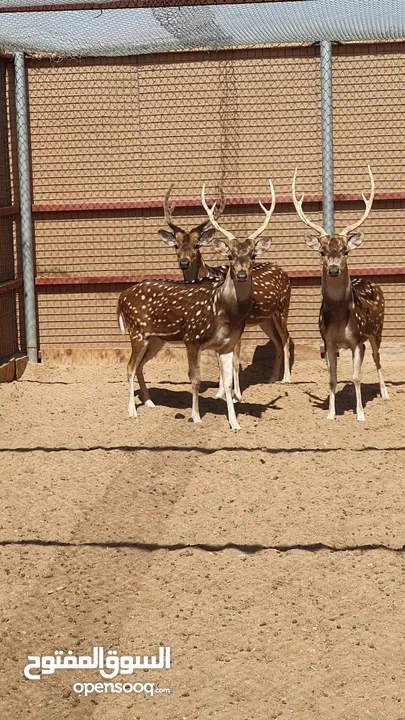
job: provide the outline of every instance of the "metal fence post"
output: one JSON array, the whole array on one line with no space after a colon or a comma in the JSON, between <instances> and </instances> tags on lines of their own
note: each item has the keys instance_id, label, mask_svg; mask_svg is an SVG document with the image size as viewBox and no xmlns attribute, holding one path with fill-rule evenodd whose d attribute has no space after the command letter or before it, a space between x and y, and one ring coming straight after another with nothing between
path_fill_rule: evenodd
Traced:
<instances>
[{"instance_id":1,"label":"metal fence post","mask_svg":"<svg viewBox=\"0 0 405 720\"><path fill-rule=\"evenodd\" d=\"M24 305L26 340L27 353L29 361L33 363L38 363L37 330L34 259L31 204L30 169L28 123L25 61L23 52L19 52L14 55L15 79L15 96L18 164L20 207L22 254L22 264L24 295Z\"/></svg>"},{"instance_id":2,"label":"metal fence post","mask_svg":"<svg viewBox=\"0 0 405 720\"><path fill-rule=\"evenodd\" d=\"M332 86L332 42L323 40L320 44L321 97L322 135L322 182L323 204L323 225L327 233L332 236L334 233L334 184L333 161L333 109Z\"/></svg>"}]
</instances>

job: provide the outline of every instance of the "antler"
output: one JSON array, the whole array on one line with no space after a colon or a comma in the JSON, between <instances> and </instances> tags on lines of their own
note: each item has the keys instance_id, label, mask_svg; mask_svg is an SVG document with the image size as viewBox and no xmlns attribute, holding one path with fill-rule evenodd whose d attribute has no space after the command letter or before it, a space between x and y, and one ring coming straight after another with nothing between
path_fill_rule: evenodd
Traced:
<instances>
[{"instance_id":1,"label":"antler","mask_svg":"<svg viewBox=\"0 0 405 720\"><path fill-rule=\"evenodd\" d=\"M366 207L365 211L363 215L360 220L346 227L340 234L342 236L347 237L349 233L355 230L364 223L370 213L373 202L375 191L375 185L373 176L370 165L368 165L368 170L370 178L371 184L370 198L367 200L363 192L362 197L365 203Z\"/></svg>"},{"instance_id":2,"label":"antler","mask_svg":"<svg viewBox=\"0 0 405 720\"><path fill-rule=\"evenodd\" d=\"M201 196L202 200L202 204L209 218L211 225L222 234L230 241L235 239L235 235L227 231L219 225L215 216L216 215L215 211L216 205L216 201L210 209L206 203L205 196L205 190L206 186L204 183L202 190L202 194Z\"/></svg>"},{"instance_id":3,"label":"antler","mask_svg":"<svg viewBox=\"0 0 405 720\"><path fill-rule=\"evenodd\" d=\"M226 203L226 198L223 191L222 187L218 186L218 191L220 195L220 203L218 207L215 201L212 208L216 221L221 216L224 210ZM209 218L195 228L195 231L200 232L204 231L211 223Z\"/></svg>"},{"instance_id":4,"label":"antler","mask_svg":"<svg viewBox=\"0 0 405 720\"><path fill-rule=\"evenodd\" d=\"M216 205L215 212L215 218L217 221L222 214L223 214L226 204L226 197L223 190L222 186L218 186L218 190L220 197L220 204Z\"/></svg>"},{"instance_id":5,"label":"antler","mask_svg":"<svg viewBox=\"0 0 405 720\"><path fill-rule=\"evenodd\" d=\"M165 195L163 206L165 219L167 223L175 232L182 229L172 222L172 215L176 206L174 202L169 205L169 200L171 192L174 186L173 182L169 187ZM220 195L220 202L219 206L215 203L212 209L215 213L214 216L217 220L222 214L226 204L226 199L222 187L218 187L218 191ZM210 219L208 219L200 224L196 229L201 231L210 223Z\"/></svg>"},{"instance_id":6,"label":"antler","mask_svg":"<svg viewBox=\"0 0 405 720\"><path fill-rule=\"evenodd\" d=\"M269 183L272 201L271 206L269 210L259 201L259 205L264 212L266 216L264 221L261 226L248 237L249 240L254 240L261 234L265 231L269 223L275 207L276 203L276 197L274 187L272 182L269 178Z\"/></svg>"},{"instance_id":7,"label":"antler","mask_svg":"<svg viewBox=\"0 0 405 720\"><path fill-rule=\"evenodd\" d=\"M299 217L306 225L314 230L322 236L327 236L325 229L321 226L311 221L305 214L302 208L302 206L304 199L304 193L299 201L296 194L296 179L298 171L296 166L293 179L292 186L292 197L295 208Z\"/></svg>"},{"instance_id":8,"label":"antler","mask_svg":"<svg viewBox=\"0 0 405 720\"><path fill-rule=\"evenodd\" d=\"M169 198L174 185L173 182L169 187L165 195L164 202L164 214L166 222L170 225L171 223L171 217L173 212L175 208L175 203L172 203L169 207Z\"/></svg>"},{"instance_id":9,"label":"antler","mask_svg":"<svg viewBox=\"0 0 405 720\"><path fill-rule=\"evenodd\" d=\"M169 187L165 195L163 207L164 211L164 216L167 223L171 228L175 232L181 229L172 222L172 214L175 208L175 203L169 204L169 200L170 194L173 188L174 184L172 183Z\"/></svg>"}]
</instances>

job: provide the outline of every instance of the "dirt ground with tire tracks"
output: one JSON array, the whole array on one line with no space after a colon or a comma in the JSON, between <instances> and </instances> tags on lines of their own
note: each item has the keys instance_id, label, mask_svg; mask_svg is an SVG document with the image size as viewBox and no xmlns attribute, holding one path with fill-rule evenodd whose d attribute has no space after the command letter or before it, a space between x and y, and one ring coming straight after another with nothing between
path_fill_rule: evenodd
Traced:
<instances>
[{"instance_id":1,"label":"dirt ground with tire tracks","mask_svg":"<svg viewBox=\"0 0 405 720\"><path fill-rule=\"evenodd\" d=\"M260 363L243 371L244 398L237 408L242 430L234 434L228 429L224 402L214 399L217 370L204 366L201 405L203 425L189 424L191 399L185 365L177 361L157 360L147 366L146 377L157 409L140 408L137 421L126 419L127 393L124 367L29 367L18 382L0 385L0 537L2 561L0 571L1 665L0 720L268 720L272 718L300 720L405 720L405 521L405 362L390 360L383 364L391 401L379 398L375 372L368 352L363 372L366 424L355 421L350 362L339 359L338 418L333 422L326 421L327 372L321 360L296 361L291 386L266 384L267 369ZM59 648L85 655L95 646L118 650L119 654L156 654L159 644L171 646L172 669L140 672L130 681L153 682L172 691L152 697L132 694L78 695L71 689L74 682L101 682L96 671L66 671L31 682L22 675L27 655L47 655Z\"/></svg>"}]
</instances>

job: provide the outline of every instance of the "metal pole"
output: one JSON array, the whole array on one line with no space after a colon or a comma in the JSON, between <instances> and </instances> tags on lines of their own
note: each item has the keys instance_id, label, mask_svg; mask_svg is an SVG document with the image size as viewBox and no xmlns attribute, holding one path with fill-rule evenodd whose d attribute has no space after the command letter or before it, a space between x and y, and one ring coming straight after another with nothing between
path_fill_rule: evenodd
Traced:
<instances>
[{"instance_id":1,"label":"metal pole","mask_svg":"<svg viewBox=\"0 0 405 720\"><path fill-rule=\"evenodd\" d=\"M321 95L322 137L322 181L323 203L323 225L327 233L332 237L334 233L334 184L333 161L333 109L332 86L332 45L331 41L322 40L320 44Z\"/></svg>"},{"instance_id":2,"label":"metal pole","mask_svg":"<svg viewBox=\"0 0 405 720\"><path fill-rule=\"evenodd\" d=\"M37 330L35 286L34 261L31 202L29 141L28 126L26 81L24 52L19 52L14 55L15 77L15 94L18 164L22 253L22 264L24 295L25 326L27 355L30 362L38 363Z\"/></svg>"}]
</instances>

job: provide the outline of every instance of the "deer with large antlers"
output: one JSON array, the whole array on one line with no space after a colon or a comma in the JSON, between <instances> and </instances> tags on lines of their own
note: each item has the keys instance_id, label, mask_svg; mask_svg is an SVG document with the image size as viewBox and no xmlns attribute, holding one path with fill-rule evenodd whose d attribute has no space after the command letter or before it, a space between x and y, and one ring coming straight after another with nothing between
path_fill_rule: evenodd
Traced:
<instances>
[{"instance_id":1,"label":"deer with large antlers","mask_svg":"<svg viewBox=\"0 0 405 720\"><path fill-rule=\"evenodd\" d=\"M337 352L340 348L351 349L353 358L353 383L355 388L357 420L361 421L365 420L361 394L361 369L365 351L365 341L369 339L379 379L382 399L389 399L382 373L379 352L381 343L384 315L384 297L381 287L365 279L351 280L349 274L347 263L348 253L362 243L364 234L356 231L366 220L370 213L375 193L375 184L370 166L368 166L371 188L369 199L362 193L365 206L365 210L361 218L333 237L329 236L322 226L316 224L307 217L302 209L304 194L298 199L296 193L297 168L295 172L292 185L292 193L294 205L301 220L317 234L307 236L306 242L311 248L320 252L322 265L322 301L319 320L320 331L325 344L329 369L330 383L329 408L328 419L335 419L335 397L337 382Z\"/></svg>"},{"instance_id":2,"label":"deer with large antlers","mask_svg":"<svg viewBox=\"0 0 405 720\"><path fill-rule=\"evenodd\" d=\"M270 382L278 380L284 352L284 374L282 382L290 382L290 338L287 326L291 289L288 275L282 268L270 263L262 263L252 268L253 296L252 306L246 320L247 325L259 325L266 335L273 341L276 350L275 361ZM213 217L187 232L173 222L174 203L168 204L173 185L171 185L166 193L163 206L165 218L172 232L160 229L159 236L166 244L175 248L179 265L186 281L193 281L199 278L220 278L226 274L227 268L223 266L215 267L206 264L200 250L202 245L200 238L209 224L221 232L217 222L225 207L225 198L221 188L221 202ZM234 348L234 395L237 400L241 399L239 380L240 357L240 341ZM224 397L223 387L221 382L216 397Z\"/></svg>"},{"instance_id":3,"label":"deer with large antlers","mask_svg":"<svg viewBox=\"0 0 405 720\"><path fill-rule=\"evenodd\" d=\"M203 245L212 241L214 250L228 257L229 265L226 275L215 282L203 279L191 284L166 280L144 281L120 294L118 305L118 321L122 332L129 331L133 351L127 367L129 386L129 417L137 417L134 399L134 377L136 373L140 388L141 398L146 405L153 406L143 376L143 366L160 351L165 342L183 341L186 346L192 392L192 420L196 423L201 422L199 411L200 363L200 354L203 349L212 348L219 354L220 370L227 403L228 417L231 429L240 430L232 399L232 382L233 350L243 331L246 317L252 303L252 286L251 273L254 256L269 248L271 241L258 238L268 226L275 207L275 194L273 185L270 180L271 206L269 210L262 205L266 217L260 228L245 240L239 242L233 234L221 228L224 240L212 240L215 229L205 230L200 239ZM202 201L211 221L215 220L215 203L210 209L205 202L205 185L202 191Z\"/></svg>"}]
</instances>

